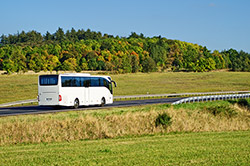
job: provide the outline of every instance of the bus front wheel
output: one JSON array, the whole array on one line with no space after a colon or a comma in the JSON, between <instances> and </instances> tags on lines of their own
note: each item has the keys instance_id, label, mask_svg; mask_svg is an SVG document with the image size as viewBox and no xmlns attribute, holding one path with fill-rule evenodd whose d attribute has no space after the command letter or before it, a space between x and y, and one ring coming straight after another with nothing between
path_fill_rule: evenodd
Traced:
<instances>
[{"instance_id":1,"label":"bus front wheel","mask_svg":"<svg viewBox=\"0 0 250 166\"><path fill-rule=\"evenodd\" d=\"M75 99L74 103L74 107L73 105L74 109L77 109L79 106L79 100L77 99Z\"/></svg>"}]
</instances>

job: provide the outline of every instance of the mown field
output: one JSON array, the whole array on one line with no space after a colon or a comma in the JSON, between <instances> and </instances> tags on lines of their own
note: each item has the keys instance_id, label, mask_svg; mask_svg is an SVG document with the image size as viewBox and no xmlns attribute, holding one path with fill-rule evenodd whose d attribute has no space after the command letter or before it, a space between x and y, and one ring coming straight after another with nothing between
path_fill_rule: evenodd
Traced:
<instances>
[{"instance_id":1,"label":"mown field","mask_svg":"<svg viewBox=\"0 0 250 166\"><path fill-rule=\"evenodd\" d=\"M250 72L215 72L199 73L169 72L167 73L145 73L127 74L111 75L112 78L117 82L118 86L115 90L115 96L122 95L151 94L175 93L192 92L201 92L224 91L232 91L249 90L250 84L249 77L250 79ZM37 94L37 83L38 75L0 75L0 103L4 103L19 100L31 99L36 98Z\"/></svg>"},{"instance_id":2,"label":"mown field","mask_svg":"<svg viewBox=\"0 0 250 166\"><path fill-rule=\"evenodd\" d=\"M250 143L249 139L250 135L250 131L235 131L233 132L211 132L166 134L150 136L124 138L95 140L88 140L45 144L30 144L24 145L2 146L0 148L0 158L1 164L6 166L11 165L25 166L32 165L86 165L158 165L238 165L247 166L250 162Z\"/></svg>"}]
</instances>

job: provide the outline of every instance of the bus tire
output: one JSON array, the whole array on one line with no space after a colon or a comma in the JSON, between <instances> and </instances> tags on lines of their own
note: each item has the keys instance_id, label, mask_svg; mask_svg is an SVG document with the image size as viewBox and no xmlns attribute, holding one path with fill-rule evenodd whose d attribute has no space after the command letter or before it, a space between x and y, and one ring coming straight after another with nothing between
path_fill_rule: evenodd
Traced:
<instances>
[{"instance_id":1,"label":"bus tire","mask_svg":"<svg viewBox=\"0 0 250 166\"><path fill-rule=\"evenodd\" d=\"M106 103L104 96L101 100L101 102L100 106L103 107Z\"/></svg>"},{"instance_id":2,"label":"bus tire","mask_svg":"<svg viewBox=\"0 0 250 166\"><path fill-rule=\"evenodd\" d=\"M79 100L76 98L74 101L74 107L73 105L74 109L80 108L79 107Z\"/></svg>"}]
</instances>

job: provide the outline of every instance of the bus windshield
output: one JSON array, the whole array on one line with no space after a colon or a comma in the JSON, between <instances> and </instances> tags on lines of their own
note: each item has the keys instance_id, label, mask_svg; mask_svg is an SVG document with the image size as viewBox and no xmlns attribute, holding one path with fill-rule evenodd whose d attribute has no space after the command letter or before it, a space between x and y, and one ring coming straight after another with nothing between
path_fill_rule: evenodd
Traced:
<instances>
[{"instance_id":1,"label":"bus windshield","mask_svg":"<svg viewBox=\"0 0 250 166\"><path fill-rule=\"evenodd\" d=\"M45 86L56 85L58 84L58 75L43 75L39 76L39 82L41 86Z\"/></svg>"}]
</instances>

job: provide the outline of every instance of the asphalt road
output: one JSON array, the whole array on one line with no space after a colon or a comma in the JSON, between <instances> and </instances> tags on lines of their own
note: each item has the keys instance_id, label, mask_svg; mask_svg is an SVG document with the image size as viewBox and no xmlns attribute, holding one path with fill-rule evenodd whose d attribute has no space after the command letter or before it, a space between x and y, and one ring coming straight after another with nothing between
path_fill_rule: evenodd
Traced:
<instances>
[{"instance_id":1,"label":"asphalt road","mask_svg":"<svg viewBox=\"0 0 250 166\"><path fill-rule=\"evenodd\" d=\"M59 110L58 108L56 109L52 107L31 106L30 106L24 106L20 107L16 107L0 108L0 116L12 116L26 114L39 114L50 113L61 112L72 111L76 109L74 109L66 107L61 107ZM172 103L178 100L180 100L183 98L164 98L162 99L154 99L136 100L120 101L116 101L112 104L108 105L106 105L103 107L96 106L82 107L78 108L77 110L83 110L81 111L92 109L102 109L116 107L126 107L131 106L146 105L153 104L168 103Z\"/></svg>"}]
</instances>

